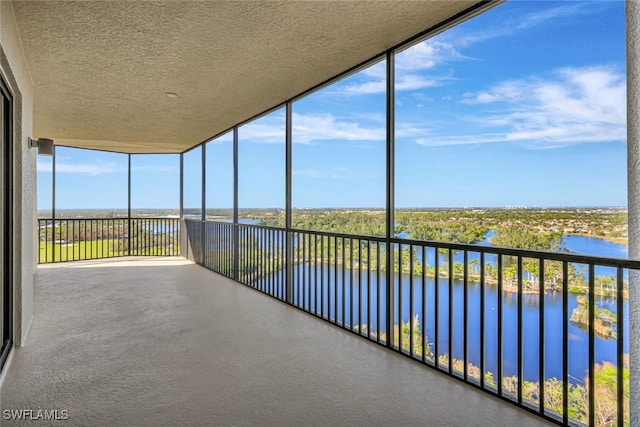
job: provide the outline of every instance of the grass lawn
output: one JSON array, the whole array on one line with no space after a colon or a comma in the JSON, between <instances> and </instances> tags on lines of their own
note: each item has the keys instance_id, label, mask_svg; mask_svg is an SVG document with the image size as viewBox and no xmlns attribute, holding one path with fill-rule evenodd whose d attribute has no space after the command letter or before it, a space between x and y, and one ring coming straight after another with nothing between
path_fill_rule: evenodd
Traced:
<instances>
[{"instance_id":1,"label":"grass lawn","mask_svg":"<svg viewBox=\"0 0 640 427\"><path fill-rule=\"evenodd\" d=\"M103 240L82 241L73 243L59 243L55 244L48 242L40 242L39 247L39 263L49 263L54 261L54 253L56 262L63 261L83 260L112 257L123 256L127 255L128 245L126 239L107 239ZM135 238L132 244L132 255L165 255L165 247L150 247L136 248ZM180 253L176 248L175 253Z\"/></svg>"}]
</instances>

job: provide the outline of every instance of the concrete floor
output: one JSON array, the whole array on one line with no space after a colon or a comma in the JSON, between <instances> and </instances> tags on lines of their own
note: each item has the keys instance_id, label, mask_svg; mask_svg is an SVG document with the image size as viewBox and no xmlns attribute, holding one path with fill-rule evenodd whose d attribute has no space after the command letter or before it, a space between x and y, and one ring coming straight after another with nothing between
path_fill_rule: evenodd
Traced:
<instances>
[{"instance_id":1,"label":"concrete floor","mask_svg":"<svg viewBox=\"0 0 640 427\"><path fill-rule=\"evenodd\" d=\"M36 316L25 346L17 349L1 392L1 409L55 409L68 411L68 421L36 423L42 425L125 426L392 426L530 426L547 424L530 414L403 357L180 258L139 258L42 266L38 269L35 296ZM1 425L20 425L3 419Z\"/></svg>"}]
</instances>

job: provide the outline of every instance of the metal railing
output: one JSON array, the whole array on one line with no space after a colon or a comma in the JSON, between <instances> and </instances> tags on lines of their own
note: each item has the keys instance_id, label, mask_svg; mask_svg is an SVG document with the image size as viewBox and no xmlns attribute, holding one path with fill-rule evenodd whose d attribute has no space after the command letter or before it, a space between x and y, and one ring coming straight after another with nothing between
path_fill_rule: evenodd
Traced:
<instances>
[{"instance_id":1,"label":"metal railing","mask_svg":"<svg viewBox=\"0 0 640 427\"><path fill-rule=\"evenodd\" d=\"M252 225L186 220L187 228L197 263L427 365L559 424L596 426L629 425L628 296L629 282L636 283L640 276L640 262L628 260L472 245L383 238Z\"/></svg>"},{"instance_id":2,"label":"metal railing","mask_svg":"<svg viewBox=\"0 0 640 427\"><path fill-rule=\"evenodd\" d=\"M180 229L179 218L119 218L97 219L72 219L56 218L56 219L38 219L39 246L38 251L38 263L48 263L108 258L133 255L142 256L171 256L180 255Z\"/></svg>"}]
</instances>

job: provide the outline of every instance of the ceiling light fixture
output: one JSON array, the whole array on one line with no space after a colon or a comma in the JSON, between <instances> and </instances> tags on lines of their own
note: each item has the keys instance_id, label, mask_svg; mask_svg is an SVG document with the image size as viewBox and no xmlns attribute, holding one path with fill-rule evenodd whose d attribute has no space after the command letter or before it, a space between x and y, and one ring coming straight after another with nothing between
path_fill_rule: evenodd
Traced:
<instances>
[{"instance_id":1,"label":"ceiling light fixture","mask_svg":"<svg viewBox=\"0 0 640 427\"><path fill-rule=\"evenodd\" d=\"M176 98L179 96L175 93L171 92L169 92L165 93L166 96L170 98Z\"/></svg>"}]
</instances>

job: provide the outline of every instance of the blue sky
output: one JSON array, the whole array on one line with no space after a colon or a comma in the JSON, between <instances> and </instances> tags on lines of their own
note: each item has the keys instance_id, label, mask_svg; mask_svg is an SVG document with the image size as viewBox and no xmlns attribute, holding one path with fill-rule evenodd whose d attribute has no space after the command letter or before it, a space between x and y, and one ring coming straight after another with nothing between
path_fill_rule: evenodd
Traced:
<instances>
[{"instance_id":1,"label":"blue sky","mask_svg":"<svg viewBox=\"0 0 640 427\"><path fill-rule=\"evenodd\" d=\"M587 2L510 1L396 55L396 207L533 206L626 206L626 109L624 1ZM293 103L293 207L383 207L385 203L385 133L384 62L380 62ZM284 110L278 110L239 129L239 207L284 207ZM126 207L126 156L58 148L57 208L95 208ZM133 207L178 207L178 156L133 156ZM206 207L231 207L233 178L231 134L207 143ZM200 152L185 153L185 207L200 207ZM40 157L38 207L50 208L50 160Z\"/></svg>"}]
</instances>

